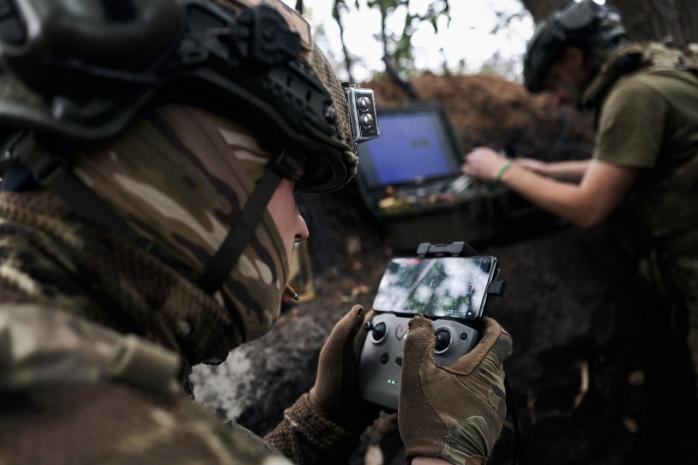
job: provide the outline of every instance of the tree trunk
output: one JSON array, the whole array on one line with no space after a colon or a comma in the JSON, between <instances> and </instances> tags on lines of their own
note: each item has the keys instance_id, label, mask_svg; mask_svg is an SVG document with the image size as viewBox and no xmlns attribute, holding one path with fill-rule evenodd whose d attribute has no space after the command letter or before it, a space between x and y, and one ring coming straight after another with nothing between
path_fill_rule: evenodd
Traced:
<instances>
[{"instance_id":1,"label":"tree trunk","mask_svg":"<svg viewBox=\"0 0 698 465\"><path fill-rule=\"evenodd\" d=\"M671 38L673 44L677 46L682 47L692 42L698 42L698 6L695 0L614 0L608 3L620 10L624 24L631 39L643 41L650 40L662 40Z\"/></svg>"},{"instance_id":2,"label":"tree trunk","mask_svg":"<svg viewBox=\"0 0 698 465\"><path fill-rule=\"evenodd\" d=\"M352 73L353 60L349 51L346 45L344 27L342 19L342 8L346 8L346 5L343 0L334 0L332 15L339 27L340 35L340 40L342 47L344 57L344 61L347 72L349 82L354 84L355 80Z\"/></svg>"},{"instance_id":3,"label":"tree trunk","mask_svg":"<svg viewBox=\"0 0 698 465\"><path fill-rule=\"evenodd\" d=\"M674 45L682 47L692 42L698 42L698 7L695 0L609 0L608 4L617 8L620 12L625 26L631 39L641 41L670 39ZM532 15L536 24L543 20L555 11L565 7L570 2L567 0L522 0L523 5Z\"/></svg>"}]
</instances>

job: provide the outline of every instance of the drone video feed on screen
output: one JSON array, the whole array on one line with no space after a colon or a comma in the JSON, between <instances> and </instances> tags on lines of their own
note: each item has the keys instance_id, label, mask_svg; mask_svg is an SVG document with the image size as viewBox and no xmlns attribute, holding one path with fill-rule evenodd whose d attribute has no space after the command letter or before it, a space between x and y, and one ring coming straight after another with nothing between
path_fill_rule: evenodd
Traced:
<instances>
[{"instance_id":1,"label":"drone video feed on screen","mask_svg":"<svg viewBox=\"0 0 698 465\"><path fill-rule=\"evenodd\" d=\"M373 188L393 184L413 182L417 180L453 175L459 171L456 155L437 112L413 112L409 113L380 114L381 137L362 145L360 149L362 157L363 170L366 174L366 180L369 187Z\"/></svg>"},{"instance_id":2,"label":"drone video feed on screen","mask_svg":"<svg viewBox=\"0 0 698 465\"><path fill-rule=\"evenodd\" d=\"M480 316L491 275L494 257L478 257L407 258L396 258L390 261L381 281L378 292L373 304L374 310L401 313L420 314L437 317L450 317L462 319L473 319Z\"/></svg>"}]
</instances>

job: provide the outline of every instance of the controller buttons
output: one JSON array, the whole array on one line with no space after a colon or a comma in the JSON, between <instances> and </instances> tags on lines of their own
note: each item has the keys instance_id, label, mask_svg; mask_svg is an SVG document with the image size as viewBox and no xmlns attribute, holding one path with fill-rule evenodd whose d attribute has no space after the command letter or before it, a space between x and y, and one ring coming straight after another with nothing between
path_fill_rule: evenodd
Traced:
<instances>
[{"instance_id":1,"label":"controller buttons","mask_svg":"<svg viewBox=\"0 0 698 465\"><path fill-rule=\"evenodd\" d=\"M382 364L386 364L389 360L389 354L387 353L383 353L380 358L381 365Z\"/></svg>"},{"instance_id":2,"label":"controller buttons","mask_svg":"<svg viewBox=\"0 0 698 465\"><path fill-rule=\"evenodd\" d=\"M402 340L404 338L408 331L408 325L406 324L401 324L396 327L395 335L398 340Z\"/></svg>"},{"instance_id":3,"label":"controller buttons","mask_svg":"<svg viewBox=\"0 0 698 465\"><path fill-rule=\"evenodd\" d=\"M466 339L467 341L468 336L469 335L465 332L464 332L460 334L460 339L465 341Z\"/></svg>"},{"instance_id":4,"label":"controller buttons","mask_svg":"<svg viewBox=\"0 0 698 465\"><path fill-rule=\"evenodd\" d=\"M399 356L398 355L395 360L396 365L401 366L402 366L403 360L403 358Z\"/></svg>"},{"instance_id":5,"label":"controller buttons","mask_svg":"<svg viewBox=\"0 0 698 465\"><path fill-rule=\"evenodd\" d=\"M435 351L438 355L446 351L450 345L451 341L451 332L446 328L438 328L435 333Z\"/></svg>"},{"instance_id":6,"label":"controller buttons","mask_svg":"<svg viewBox=\"0 0 698 465\"><path fill-rule=\"evenodd\" d=\"M387 333L387 327L384 322L380 322L372 327L371 334L371 338L374 343L377 344L381 343L385 338Z\"/></svg>"}]
</instances>

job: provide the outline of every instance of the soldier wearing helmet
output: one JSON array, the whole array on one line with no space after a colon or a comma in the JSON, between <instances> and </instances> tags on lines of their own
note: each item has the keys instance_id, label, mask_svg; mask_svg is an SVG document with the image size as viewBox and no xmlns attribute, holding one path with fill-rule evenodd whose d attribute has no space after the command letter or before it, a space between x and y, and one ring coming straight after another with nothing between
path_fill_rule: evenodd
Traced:
<instances>
[{"instance_id":1,"label":"soldier wearing helmet","mask_svg":"<svg viewBox=\"0 0 698 465\"><path fill-rule=\"evenodd\" d=\"M465 173L486 179L500 181L539 206L581 227L591 227L603 222L617 210L624 242L632 242L634 255L655 270L652 275L656 285L673 307L672 317L679 321L688 317L688 342L695 374L698 370L698 67L694 57L655 43L642 45L628 42L618 14L610 8L585 0L556 13L540 26L529 43L524 64L524 83L531 92L550 91L563 103L571 103L596 112L597 138L592 161L543 163L532 160L511 161L487 148L478 148L469 154L463 168Z\"/></svg>"},{"instance_id":2,"label":"soldier wearing helmet","mask_svg":"<svg viewBox=\"0 0 698 465\"><path fill-rule=\"evenodd\" d=\"M224 425L185 395L190 366L200 363L220 363L234 347L266 333L277 318L293 245L309 236L292 191L325 192L340 188L354 176L358 162L354 145L378 135L371 91L343 87L311 38L309 25L280 1L246 0L79 1L18 0L0 2L0 126L3 140L0 251L0 464L203 463L227 464L342 463L357 445L359 433L378 415L378 408L362 400L356 388L356 350L366 336L364 308L354 307L335 327L322 348L315 385L285 412L284 420L263 440L238 425ZM511 350L511 339L494 320L487 321L482 342L451 372L433 365L433 333L427 320L414 319L404 365L418 382L404 386L403 404L412 407L399 417L407 453L414 463L484 463L500 431L504 414L503 362ZM448 387L460 395L445 399L423 394L435 385ZM415 411L429 411L438 427L428 428Z\"/></svg>"}]
</instances>

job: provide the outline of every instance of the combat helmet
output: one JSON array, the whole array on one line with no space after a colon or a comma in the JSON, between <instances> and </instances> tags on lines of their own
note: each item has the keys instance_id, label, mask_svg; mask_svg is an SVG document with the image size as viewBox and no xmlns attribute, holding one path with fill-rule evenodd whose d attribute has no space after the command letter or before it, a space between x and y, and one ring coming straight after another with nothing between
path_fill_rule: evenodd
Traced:
<instances>
[{"instance_id":1,"label":"combat helmet","mask_svg":"<svg viewBox=\"0 0 698 465\"><path fill-rule=\"evenodd\" d=\"M540 24L527 45L527 49L524 59L524 85L530 92L539 92L545 89L544 83L546 75L550 68L561 55L566 48L574 47L579 48L587 54L593 51L610 49L619 43L625 36L626 31L621 22L621 18L618 12L610 7L598 4L591 0L584 0L577 3L573 3L563 10L554 13L551 17Z\"/></svg>"},{"instance_id":2,"label":"combat helmet","mask_svg":"<svg viewBox=\"0 0 698 465\"><path fill-rule=\"evenodd\" d=\"M60 197L77 215L137 241L141 239L110 205L102 200L71 170L71 159L53 149L66 145L73 147L107 140L121 133L138 114L152 105L187 104L223 115L243 115L248 125L265 128L273 136L279 151L269 162L224 241L208 261L198 283L209 295L217 292L249 242L277 185L285 178L294 178L298 189L308 192L327 192L343 186L354 176L358 162L355 145L378 135L372 92L340 84L325 57L313 45L309 26L303 18L279 0L11 0L0 2L0 135L4 138L3 165L28 171L35 182ZM168 254L147 243L160 257Z\"/></svg>"}]
</instances>

